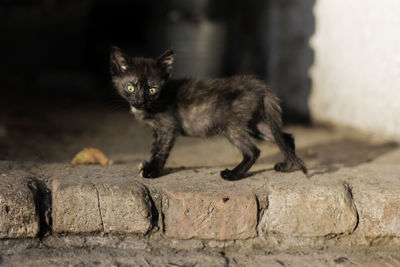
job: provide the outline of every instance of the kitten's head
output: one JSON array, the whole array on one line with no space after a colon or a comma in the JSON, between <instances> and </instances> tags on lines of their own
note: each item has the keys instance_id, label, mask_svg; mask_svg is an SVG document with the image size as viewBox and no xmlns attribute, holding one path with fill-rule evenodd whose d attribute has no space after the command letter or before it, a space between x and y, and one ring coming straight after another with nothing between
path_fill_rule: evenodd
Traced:
<instances>
[{"instance_id":1,"label":"kitten's head","mask_svg":"<svg viewBox=\"0 0 400 267\"><path fill-rule=\"evenodd\" d=\"M110 69L113 83L120 95L128 101L130 105L138 109L143 109L151 106L152 103L158 99L165 83L171 75L174 58L174 53L172 50L168 50L157 59L145 58L132 58L126 57L120 49L112 46L110 58Z\"/></svg>"}]
</instances>

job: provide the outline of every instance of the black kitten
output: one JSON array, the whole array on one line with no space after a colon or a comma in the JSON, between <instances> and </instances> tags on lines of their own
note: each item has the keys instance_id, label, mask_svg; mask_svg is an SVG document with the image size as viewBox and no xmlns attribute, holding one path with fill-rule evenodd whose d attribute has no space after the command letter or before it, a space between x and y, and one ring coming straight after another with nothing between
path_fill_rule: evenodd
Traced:
<instances>
[{"instance_id":1,"label":"black kitten","mask_svg":"<svg viewBox=\"0 0 400 267\"><path fill-rule=\"evenodd\" d=\"M259 155L260 151L253 143L251 137L277 143L284 156L284 161L275 165L275 171L289 172L300 169L307 175L307 169L302 160L295 155L295 147L293 135L282 132L281 111L278 98L269 90L265 83L251 76L236 76L231 78L202 80L194 79L170 79L174 58L173 50L168 50L156 60L148 58L130 58L125 56L119 48L113 47L111 53L110 64L113 83L121 96L129 102L132 112L137 119L145 121L154 129L154 140L151 160L143 164L141 168L142 177L150 178L159 177L175 140L178 135L204 137L215 135L223 135L243 153L243 160L232 170L228 169L221 171L222 178L229 180L241 179L255 162Z\"/></svg>"}]
</instances>

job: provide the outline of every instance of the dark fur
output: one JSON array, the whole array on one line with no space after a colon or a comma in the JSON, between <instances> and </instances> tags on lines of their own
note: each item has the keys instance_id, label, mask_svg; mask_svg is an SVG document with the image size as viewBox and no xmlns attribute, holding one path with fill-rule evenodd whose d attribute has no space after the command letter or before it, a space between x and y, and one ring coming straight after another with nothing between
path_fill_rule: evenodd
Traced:
<instances>
[{"instance_id":1,"label":"dark fur","mask_svg":"<svg viewBox=\"0 0 400 267\"><path fill-rule=\"evenodd\" d=\"M136 118L147 122L154 129L154 140L152 148L152 157L150 161L143 164L141 171L143 177L152 178L160 176L170 151L178 135L201 137L206 137L216 135L223 135L242 152L243 160L232 170L225 169L221 173L222 178L229 180L240 179L250 168L259 156L260 151L253 143L251 137L277 143L284 156L284 162L275 164L275 170L286 172L301 169L306 175L307 169L302 160L295 155L294 139L292 135L282 132L281 111L278 98L269 90L265 83L251 76L236 76L231 78L202 80L194 79L182 79L178 80L170 79L174 58L174 53L170 49L157 59L139 58L128 58L118 48L113 47L110 60L113 83L121 96L128 101ZM136 89L133 93L127 92L127 83L132 83ZM152 87L157 87L157 93L151 95L148 90Z\"/></svg>"}]
</instances>

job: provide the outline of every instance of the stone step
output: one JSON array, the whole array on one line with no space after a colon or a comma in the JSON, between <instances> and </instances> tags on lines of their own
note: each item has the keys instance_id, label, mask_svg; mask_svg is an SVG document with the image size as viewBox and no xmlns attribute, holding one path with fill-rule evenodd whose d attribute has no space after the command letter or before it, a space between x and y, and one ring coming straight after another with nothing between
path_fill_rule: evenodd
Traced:
<instances>
[{"instance_id":1,"label":"stone step","mask_svg":"<svg viewBox=\"0 0 400 267\"><path fill-rule=\"evenodd\" d=\"M30 179L15 177L8 177L3 174L0 178L0 238L16 238L35 237L39 232L39 218L37 210L38 184L34 180Z\"/></svg>"},{"instance_id":2,"label":"stone step","mask_svg":"<svg viewBox=\"0 0 400 267\"><path fill-rule=\"evenodd\" d=\"M64 166L68 171L57 178L53 178L50 186L52 230L54 235L67 234L134 234L150 236L160 234L166 240L203 240L207 242L231 242L236 246L287 248L309 246L333 246L337 244L356 246L381 245L400 245L400 166L395 164L371 163L351 168L346 167L334 172L320 173L311 171L310 178L298 172L284 174L275 172L260 164L248 178L234 182L223 181L219 176L219 169L211 168L177 169L158 179L142 179L136 170L121 174L121 166ZM42 218L37 182L33 179L2 176L0 180L0 238L22 238L38 236L40 229L46 220Z\"/></svg>"}]
</instances>

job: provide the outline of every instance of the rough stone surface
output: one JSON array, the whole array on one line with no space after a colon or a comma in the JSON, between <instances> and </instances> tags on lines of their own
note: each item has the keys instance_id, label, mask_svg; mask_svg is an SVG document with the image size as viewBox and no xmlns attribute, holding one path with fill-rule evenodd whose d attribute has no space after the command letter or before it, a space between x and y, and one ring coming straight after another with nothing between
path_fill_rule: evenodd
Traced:
<instances>
[{"instance_id":1,"label":"rough stone surface","mask_svg":"<svg viewBox=\"0 0 400 267\"><path fill-rule=\"evenodd\" d=\"M400 256L397 249L387 250L379 250L375 248L366 250L356 250L352 249L342 250L309 250L283 251L257 250L244 253L233 250L223 252L219 249L213 251L205 250L197 250L158 248L147 246L138 246L133 244L133 248L107 247L71 247L62 248L47 246L45 247L33 244L23 247L8 244L3 247L0 241L0 253L2 266L122 266L164 266L168 267L181 266L218 266L222 267L227 266L242 267L275 266L279 267L286 266L330 266L334 267L343 266L400 266Z\"/></svg>"},{"instance_id":2,"label":"rough stone surface","mask_svg":"<svg viewBox=\"0 0 400 267\"><path fill-rule=\"evenodd\" d=\"M235 253L227 253L227 257L231 260L229 266L242 267L248 267L269 266L273 267L292 266L323 266L325 267L330 266L334 267L341 266L399 266L400 262L400 258L397 253L392 251L388 252L365 251L353 251L349 252L337 251L325 251L321 252L313 251L303 251L301 252L286 252L266 254L258 254L242 255Z\"/></svg>"},{"instance_id":3,"label":"rough stone surface","mask_svg":"<svg viewBox=\"0 0 400 267\"><path fill-rule=\"evenodd\" d=\"M97 232L103 231L106 233L146 233L151 227L151 203L145 187L140 183L127 180L117 181L84 181L74 180L65 182L56 179L53 183L53 206L52 215L54 232L69 232L74 233Z\"/></svg>"},{"instance_id":4,"label":"rough stone surface","mask_svg":"<svg viewBox=\"0 0 400 267\"><path fill-rule=\"evenodd\" d=\"M358 201L363 207L360 211L360 229L366 237L400 237L400 189L394 190L386 190L379 188L375 189L371 188L362 192L357 192Z\"/></svg>"},{"instance_id":5,"label":"rough stone surface","mask_svg":"<svg viewBox=\"0 0 400 267\"><path fill-rule=\"evenodd\" d=\"M124 183L97 185L97 189L99 193L101 215L104 227L104 232L109 233L146 233L151 227L151 204L147 193L144 186L139 183L126 182Z\"/></svg>"},{"instance_id":6,"label":"rough stone surface","mask_svg":"<svg viewBox=\"0 0 400 267\"><path fill-rule=\"evenodd\" d=\"M162 210L164 217L165 232L166 236L171 238L186 239L194 238L223 240L238 239L244 239L256 237L257 213L257 203L255 195L249 192L235 192L231 191L207 192L182 192L170 190L165 190L165 195L162 201Z\"/></svg>"},{"instance_id":7,"label":"rough stone surface","mask_svg":"<svg viewBox=\"0 0 400 267\"><path fill-rule=\"evenodd\" d=\"M361 234L367 239L388 239L400 236L400 166L396 165L385 166L385 165L370 164L361 167L353 169L349 176L352 177L351 182L355 203L359 212L359 225L357 230L357 234Z\"/></svg>"},{"instance_id":8,"label":"rough stone surface","mask_svg":"<svg viewBox=\"0 0 400 267\"><path fill-rule=\"evenodd\" d=\"M327 237L345 234L349 234L354 230L357 223L357 213L348 188L342 184L319 185L309 182L302 184L274 184L270 186L269 205L265 211L261 220L262 230L267 234L278 234L297 237Z\"/></svg>"},{"instance_id":9,"label":"rough stone surface","mask_svg":"<svg viewBox=\"0 0 400 267\"><path fill-rule=\"evenodd\" d=\"M102 223L99 211L99 204L97 191L94 184L82 181L82 183L78 184L72 182L61 180L54 180L52 184L52 216L53 224L52 228L54 232L67 232L74 233L97 232L102 231Z\"/></svg>"},{"instance_id":10,"label":"rough stone surface","mask_svg":"<svg viewBox=\"0 0 400 267\"><path fill-rule=\"evenodd\" d=\"M0 175L0 238L11 238L34 237L39 233L39 218L36 212L35 198L37 193L36 189L37 187L34 181L27 179Z\"/></svg>"},{"instance_id":11,"label":"rough stone surface","mask_svg":"<svg viewBox=\"0 0 400 267\"><path fill-rule=\"evenodd\" d=\"M180 250L180 251L164 249L153 249L149 246L144 250L125 250L118 248L96 248L88 249L84 248L78 249L71 248L63 249L33 248L18 252L13 252L12 255L8 255L2 259L2 263L6 266L98 266L102 267L127 266L132 266L137 267L144 266L149 267L164 266L168 267L185 266L208 267L220 267L227 266L227 259L222 255L218 253L209 253L201 251L194 251Z\"/></svg>"}]
</instances>

